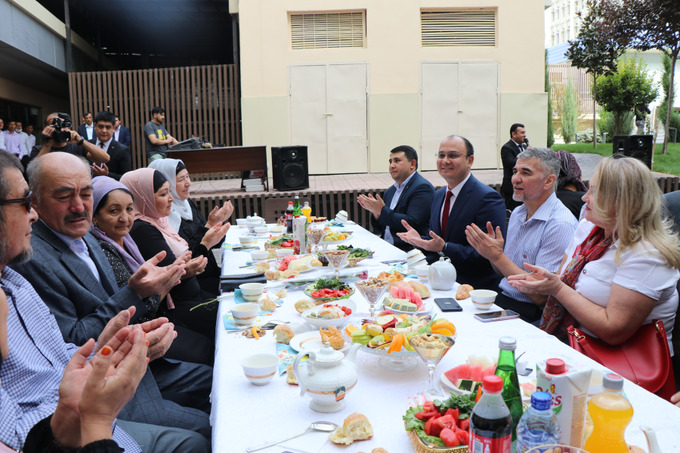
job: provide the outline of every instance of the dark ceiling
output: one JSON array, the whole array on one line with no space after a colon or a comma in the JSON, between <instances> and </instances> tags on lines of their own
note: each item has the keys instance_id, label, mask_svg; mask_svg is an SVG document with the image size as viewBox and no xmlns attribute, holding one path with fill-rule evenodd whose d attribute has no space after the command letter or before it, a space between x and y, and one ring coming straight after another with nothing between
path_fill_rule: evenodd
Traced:
<instances>
[{"instance_id":1,"label":"dark ceiling","mask_svg":"<svg viewBox=\"0 0 680 453\"><path fill-rule=\"evenodd\" d=\"M117 69L141 69L177 66L233 63L232 34L232 19L228 10L228 0L69 0L69 5L72 30L85 39L107 56ZM37 0L60 20L64 21L64 0Z\"/></svg>"}]
</instances>

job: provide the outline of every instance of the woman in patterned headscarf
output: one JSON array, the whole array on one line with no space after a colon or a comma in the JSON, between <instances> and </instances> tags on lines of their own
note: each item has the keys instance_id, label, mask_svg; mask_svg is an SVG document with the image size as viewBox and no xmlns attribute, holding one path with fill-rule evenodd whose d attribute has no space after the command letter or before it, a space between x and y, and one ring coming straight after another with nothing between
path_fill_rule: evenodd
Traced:
<instances>
[{"instance_id":1,"label":"woman in patterned headscarf","mask_svg":"<svg viewBox=\"0 0 680 453\"><path fill-rule=\"evenodd\" d=\"M579 220L581 211L584 204L582 198L588 190L582 180L582 175L580 167L578 163L572 154L564 150L561 150L556 153L561 162L560 171L557 182L556 196L572 213Z\"/></svg>"}]
</instances>

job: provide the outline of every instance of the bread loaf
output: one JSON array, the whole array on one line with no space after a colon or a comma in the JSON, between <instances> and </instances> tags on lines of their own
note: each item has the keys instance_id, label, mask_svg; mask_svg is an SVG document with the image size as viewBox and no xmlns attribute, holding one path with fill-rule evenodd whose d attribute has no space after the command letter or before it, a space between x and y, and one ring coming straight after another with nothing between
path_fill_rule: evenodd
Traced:
<instances>
[{"instance_id":1,"label":"bread loaf","mask_svg":"<svg viewBox=\"0 0 680 453\"><path fill-rule=\"evenodd\" d=\"M470 291L474 290L474 289L471 285L467 284L463 284L457 290L455 298L458 300L466 299L466 298L470 297Z\"/></svg>"},{"instance_id":2,"label":"bread loaf","mask_svg":"<svg viewBox=\"0 0 680 453\"><path fill-rule=\"evenodd\" d=\"M274 327L273 333L274 337L277 343L285 344L289 344L291 339L294 337L294 333L292 329L287 325L283 324L279 324Z\"/></svg>"},{"instance_id":3,"label":"bread loaf","mask_svg":"<svg viewBox=\"0 0 680 453\"><path fill-rule=\"evenodd\" d=\"M311 300L307 299L304 299L297 301L294 306L297 312L301 313L307 310L316 306L315 302Z\"/></svg>"},{"instance_id":4,"label":"bread loaf","mask_svg":"<svg viewBox=\"0 0 680 453\"><path fill-rule=\"evenodd\" d=\"M373 435L373 429L367 417L359 413L351 413L344 421L343 425L337 428L337 430L329 436L330 440L334 443L348 445L356 441L370 439Z\"/></svg>"}]
</instances>

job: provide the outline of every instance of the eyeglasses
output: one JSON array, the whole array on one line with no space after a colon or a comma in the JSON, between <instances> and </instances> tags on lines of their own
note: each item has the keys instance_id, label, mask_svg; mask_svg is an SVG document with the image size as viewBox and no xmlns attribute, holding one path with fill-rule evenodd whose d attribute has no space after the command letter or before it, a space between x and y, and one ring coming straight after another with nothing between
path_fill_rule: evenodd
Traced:
<instances>
[{"instance_id":1,"label":"eyeglasses","mask_svg":"<svg viewBox=\"0 0 680 453\"><path fill-rule=\"evenodd\" d=\"M32 205L32 193L30 190L26 196L27 197L12 199L0 200L0 205L13 204L22 204L28 213L30 213Z\"/></svg>"},{"instance_id":2,"label":"eyeglasses","mask_svg":"<svg viewBox=\"0 0 680 453\"><path fill-rule=\"evenodd\" d=\"M435 156L439 160L443 160L447 158L451 160L453 160L457 159L461 157L468 157L468 155L455 152L451 152L447 153L439 152L441 153L436 153Z\"/></svg>"}]
</instances>

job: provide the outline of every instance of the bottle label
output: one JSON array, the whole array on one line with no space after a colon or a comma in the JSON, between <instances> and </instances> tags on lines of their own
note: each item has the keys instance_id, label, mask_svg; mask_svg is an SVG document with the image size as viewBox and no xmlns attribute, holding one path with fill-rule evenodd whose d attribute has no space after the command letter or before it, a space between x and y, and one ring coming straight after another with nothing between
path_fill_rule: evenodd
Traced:
<instances>
[{"instance_id":1,"label":"bottle label","mask_svg":"<svg viewBox=\"0 0 680 453\"><path fill-rule=\"evenodd\" d=\"M478 436L472 431L470 435L470 453L509 453L511 450L511 434L501 438L490 438Z\"/></svg>"}]
</instances>

